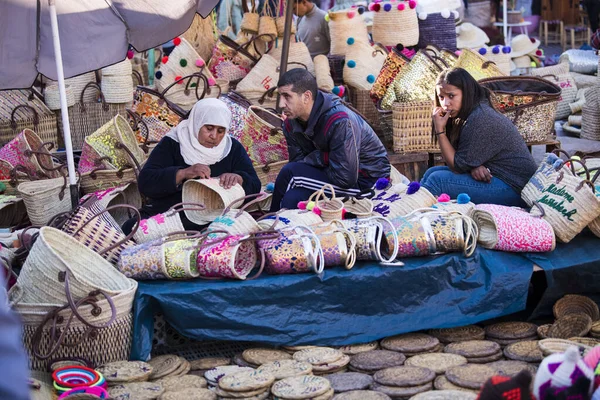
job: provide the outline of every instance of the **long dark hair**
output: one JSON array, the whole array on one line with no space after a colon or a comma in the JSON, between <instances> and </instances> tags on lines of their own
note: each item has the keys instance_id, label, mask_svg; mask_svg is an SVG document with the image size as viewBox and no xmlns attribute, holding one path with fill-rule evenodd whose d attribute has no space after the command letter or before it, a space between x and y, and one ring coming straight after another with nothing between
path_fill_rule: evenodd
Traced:
<instances>
[{"instance_id":1,"label":"long dark hair","mask_svg":"<svg viewBox=\"0 0 600 400\"><path fill-rule=\"evenodd\" d=\"M488 89L480 85L465 69L459 68L452 68L444 71L439 74L436 82L435 105L440 108L441 106L437 92L437 85L448 84L457 87L462 91L462 102L460 110L457 116L448 120L446 127L446 134L451 144L456 148L460 135L461 130L470 114L482 101L489 102L490 98L490 93Z\"/></svg>"}]
</instances>

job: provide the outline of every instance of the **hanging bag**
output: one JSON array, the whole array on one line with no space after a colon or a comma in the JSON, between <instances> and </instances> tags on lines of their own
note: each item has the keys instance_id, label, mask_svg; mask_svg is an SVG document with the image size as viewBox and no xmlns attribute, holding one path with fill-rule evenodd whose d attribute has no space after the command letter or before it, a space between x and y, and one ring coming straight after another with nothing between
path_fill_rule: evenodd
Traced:
<instances>
[{"instance_id":1,"label":"hanging bag","mask_svg":"<svg viewBox=\"0 0 600 400\"><path fill-rule=\"evenodd\" d=\"M253 165L263 165L269 163L275 163L285 161L289 159L287 144L282 128L283 120L280 116L264 108L257 106L250 106L246 115L242 134L238 139L247 151Z\"/></svg>"},{"instance_id":2,"label":"hanging bag","mask_svg":"<svg viewBox=\"0 0 600 400\"><path fill-rule=\"evenodd\" d=\"M13 167L20 166L25 168L34 178L49 177L58 177L60 174L48 170L54 167L51 154L47 150L45 145L52 143L43 143L40 137L34 132L29 129L25 129L0 149L0 159L6 163L3 169L2 176L3 179L9 179L8 173Z\"/></svg>"},{"instance_id":3,"label":"hanging bag","mask_svg":"<svg viewBox=\"0 0 600 400\"><path fill-rule=\"evenodd\" d=\"M227 36L221 35L215 46L210 60L208 63L208 69L216 79L222 79L230 82L242 79L247 75L258 61L258 58L252 54L249 48L260 36L254 38L246 41L242 44L238 44Z\"/></svg>"},{"instance_id":4,"label":"hanging bag","mask_svg":"<svg viewBox=\"0 0 600 400\"><path fill-rule=\"evenodd\" d=\"M388 46L395 46L399 43L405 46L414 46L418 44L419 40L419 25L416 8L417 1L402 1L394 2L382 2L373 4L369 7L373 12L373 23L372 32L373 40Z\"/></svg>"},{"instance_id":5,"label":"hanging bag","mask_svg":"<svg viewBox=\"0 0 600 400\"><path fill-rule=\"evenodd\" d=\"M352 38L355 42L370 43L369 35L363 14L359 14L356 10L344 10L340 11L328 11L330 38L330 56L345 56L347 48L348 39Z\"/></svg>"}]
</instances>

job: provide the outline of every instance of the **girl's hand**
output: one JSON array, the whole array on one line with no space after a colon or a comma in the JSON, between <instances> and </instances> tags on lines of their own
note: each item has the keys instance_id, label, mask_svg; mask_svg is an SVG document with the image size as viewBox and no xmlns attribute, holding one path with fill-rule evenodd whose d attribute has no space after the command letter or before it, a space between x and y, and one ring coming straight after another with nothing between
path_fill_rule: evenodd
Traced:
<instances>
[{"instance_id":1,"label":"girl's hand","mask_svg":"<svg viewBox=\"0 0 600 400\"><path fill-rule=\"evenodd\" d=\"M437 133L445 131L447 122L450 117L450 113L445 113L442 107L436 107L433 112L433 120L435 131L435 133Z\"/></svg>"},{"instance_id":2,"label":"girl's hand","mask_svg":"<svg viewBox=\"0 0 600 400\"><path fill-rule=\"evenodd\" d=\"M482 182L490 183L492 178L492 176L490 172L486 167L482 165L471 170L471 176L476 180Z\"/></svg>"}]
</instances>

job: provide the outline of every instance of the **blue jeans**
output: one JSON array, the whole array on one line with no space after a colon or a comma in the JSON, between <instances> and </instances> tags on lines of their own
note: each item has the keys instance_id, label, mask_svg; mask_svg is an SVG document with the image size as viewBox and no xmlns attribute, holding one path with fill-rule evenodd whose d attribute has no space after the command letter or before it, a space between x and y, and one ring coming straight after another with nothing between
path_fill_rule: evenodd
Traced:
<instances>
[{"instance_id":1,"label":"blue jeans","mask_svg":"<svg viewBox=\"0 0 600 400\"><path fill-rule=\"evenodd\" d=\"M426 171L420 183L436 197L443 193L448 194L452 199L456 199L459 193L465 193L469 195L473 203L478 204L492 204L523 207L525 204L521 199L520 194L507 184L498 178L492 177L491 183L481 182L476 180L469 174L463 174L455 173L445 166L438 166L430 168Z\"/></svg>"}]
</instances>

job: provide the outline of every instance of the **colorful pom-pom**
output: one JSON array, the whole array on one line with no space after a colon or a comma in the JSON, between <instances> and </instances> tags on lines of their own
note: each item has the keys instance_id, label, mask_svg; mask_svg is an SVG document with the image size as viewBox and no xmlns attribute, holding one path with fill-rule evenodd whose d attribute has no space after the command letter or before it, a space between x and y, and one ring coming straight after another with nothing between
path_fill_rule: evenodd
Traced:
<instances>
[{"instance_id":1,"label":"colorful pom-pom","mask_svg":"<svg viewBox=\"0 0 600 400\"><path fill-rule=\"evenodd\" d=\"M557 170L558 170L562 167L563 163L564 162L560 159L557 160L553 162L555 163L552 164L554 169Z\"/></svg>"},{"instance_id":2,"label":"colorful pom-pom","mask_svg":"<svg viewBox=\"0 0 600 400\"><path fill-rule=\"evenodd\" d=\"M175 81L179 84L183 84L182 76L176 76L175 79Z\"/></svg>"},{"instance_id":3,"label":"colorful pom-pom","mask_svg":"<svg viewBox=\"0 0 600 400\"><path fill-rule=\"evenodd\" d=\"M321 211L319 207L315 206L312 211L314 213L317 215L321 216Z\"/></svg>"},{"instance_id":4,"label":"colorful pom-pom","mask_svg":"<svg viewBox=\"0 0 600 400\"><path fill-rule=\"evenodd\" d=\"M371 75L368 75L366 79L367 79L367 82L373 84L375 81L375 76L370 74Z\"/></svg>"},{"instance_id":5,"label":"colorful pom-pom","mask_svg":"<svg viewBox=\"0 0 600 400\"><path fill-rule=\"evenodd\" d=\"M161 60L162 64L166 64L168 62L169 58L168 56L163 56Z\"/></svg>"},{"instance_id":6,"label":"colorful pom-pom","mask_svg":"<svg viewBox=\"0 0 600 400\"><path fill-rule=\"evenodd\" d=\"M198 86L197 85L194 81L194 83L192 83L191 82L190 87L194 88Z\"/></svg>"},{"instance_id":7,"label":"colorful pom-pom","mask_svg":"<svg viewBox=\"0 0 600 400\"><path fill-rule=\"evenodd\" d=\"M542 56L543 54L543 52L542 51L538 49L536 52L537 57L538 56Z\"/></svg>"},{"instance_id":8,"label":"colorful pom-pom","mask_svg":"<svg viewBox=\"0 0 600 400\"><path fill-rule=\"evenodd\" d=\"M340 91L340 87L339 86L335 86L332 90L332 93L339 96Z\"/></svg>"},{"instance_id":9,"label":"colorful pom-pom","mask_svg":"<svg viewBox=\"0 0 600 400\"><path fill-rule=\"evenodd\" d=\"M356 66L356 62L354 60L350 60L347 62L347 66L350 68L355 68Z\"/></svg>"},{"instance_id":10,"label":"colorful pom-pom","mask_svg":"<svg viewBox=\"0 0 600 400\"><path fill-rule=\"evenodd\" d=\"M389 3L385 4L383 8L384 10L384 11L388 12L391 11L392 7L393 6Z\"/></svg>"},{"instance_id":11,"label":"colorful pom-pom","mask_svg":"<svg viewBox=\"0 0 600 400\"><path fill-rule=\"evenodd\" d=\"M412 182L408 185L407 194L410 195L416 193L420 188L420 184L417 182Z\"/></svg>"},{"instance_id":12,"label":"colorful pom-pom","mask_svg":"<svg viewBox=\"0 0 600 400\"><path fill-rule=\"evenodd\" d=\"M360 6L362 7L358 7L358 14L362 15L363 14L365 10L364 7Z\"/></svg>"},{"instance_id":13,"label":"colorful pom-pom","mask_svg":"<svg viewBox=\"0 0 600 400\"><path fill-rule=\"evenodd\" d=\"M329 14L326 14L324 18L325 20L325 21L329 22L330 21L330 17Z\"/></svg>"},{"instance_id":14,"label":"colorful pom-pom","mask_svg":"<svg viewBox=\"0 0 600 400\"><path fill-rule=\"evenodd\" d=\"M410 9L414 9L415 8L417 4L416 1L412 0L410 0L409 3L409 5Z\"/></svg>"},{"instance_id":15,"label":"colorful pom-pom","mask_svg":"<svg viewBox=\"0 0 600 400\"><path fill-rule=\"evenodd\" d=\"M349 37L347 40L347 44L349 45L353 45L355 43L355 39L353 37Z\"/></svg>"},{"instance_id":16,"label":"colorful pom-pom","mask_svg":"<svg viewBox=\"0 0 600 400\"><path fill-rule=\"evenodd\" d=\"M471 200L469 195L465 193L460 193L457 197L457 203L460 204L468 204Z\"/></svg>"},{"instance_id":17,"label":"colorful pom-pom","mask_svg":"<svg viewBox=\"0 0 600 400\"><path fill-rule=\"evenodd\" d=\"M354 18L356 14L355 11L348 11L347 13L347 17L350 19Z\"/></svg>"},{"instance_id":18,"label":"colorful pom-pom","mask_svg":"<svg viewBox=\"0 0 600 400\"><path fill-rule=\"evenodd\" d=\"M418 19L424 21L427 19L428 15L426 12L422 12L418 14Z\"/></svg>"},{"instance_id":19,"label":"colorful pom-pom","mask_svg":"<svg viewBox=\"0 0 600 400\"><path fill-rule=\"evenodd\" d=\"M450 201L451 199L451 198L448 194L444 193L443 192L440 196L439 194L437 201L440 203L445 203Z\"/></svg>"},{"instance_id":20,"label":"colorful pom-pom","mask_svg":"<svg viewBox=\"0 0 600 400\"><path fill-rule=\"evenodd\" d=\"M187 60L185 59L181 59L179 63L181 67L185 67L184 68L187 66Z\"/></svg>"},{"instance_id":21,"label":"colorful pom-pom","mask_svg":"<svg viewBox=\"0 0 600 400\"><path fill-rule=\"evenodd\" d=\"M307 203L306 208L307 210L312 211L316 205L317 204L313 201L311 201Z\"/></svg>"},{"instance_id":22,"label":"colorful pom-pom","mask_svg":"<svg viewBox=\"0 0 600 400\"><path fill-rule=\"evenodd\" d=\"M203 59L197 59L195 63L196 66L198 67L202 67L206 64L205 63Z\"/></svg>"},{"instance_id":23,"label":"colorful pom-pom","mask_svg":"<svg viewBox=\"0 0 600 400\"><path fill-rule=\"evenodd\" d=\"M345 87L343 86L341 86L339 87L340 91L338 96L341 97L343 97L345 93Z\"/></svg>"},{"instance_id":24,"label":"colorful pom-pom","mask_svg":"<svg viewBox=\"0 0 600 400\"><path fill-rule=\"evenodd\" d=\"M390 184L390 180L386 178L380 178L376 181L375 188L378 190L383 190L387 188Z\"/></svg>"},{"instance_id":25,"label":"colorful pom-pom","mask_svg":"<svg viewBox=\"0 0 600 400\"><path fill-rule=\"evenodd\" d=\"M485 48L480 48L478 52L479 52L479 54L483 55L487 54L487 49Z\"/></svg>"},{"instance_id":26,"label":"colorful pom-pom","mask_svg":"<svg viewBox=\"0 0 600 400\"><path fill-rule=\"evenodd\" d=\"M157 71L155 74L155 78L157 79L161 79L162 77L162 73L161 71Z\"/></svg>"},{"instance_id":27,"label":"colorful pom-pom","mask_svg":"<svg viewBox=\"0 0 600 400\"><path fill-rule=\"evenodd\" d=\"M531 43L535 44L536 42L535 38L530 38Z\"/></svg>"},{"instance_id":28,"label":"colorful pom-pom","mask_svg":"<svg viewBox=\"0 0 600 400\"><path fill-rule=\"evenodd\" d=\"M211 87L216 85L216 83L215 79L211 78L208 78L208 85L211 86Z\"/></svg>"},{"instance_id":29,"label":"colorful pom-pom","mask_svg":"<svg viewBox=\"0 0 600 400\"><path fill-rule=\"evenodd\" d=\"M368 7L369 11L374 11L374 7L375 3L370 3Z\"/></svg>"},{"instance_id":30,"label":"colorful pom-pom","mask_svg":"<svg viewBox=\"0 0 600 400\"><path fill-rule=\"evenodd\" d=\"M399 3L397 7L397 8L399 11L403 11L405 8L405 4L403 3Z\"/></svg>"},{"instance_id":31,"label":"colorful pom-pom","mask_svg":"<svg viewBox=\"0 0 600 400\"><path fill-rule=\"evenodd\" d=\"M492 50L493 54L499 54L500 52L500 46L494 46Z\"/></svg>"},{"instance_id":32,"label":"colorful pom-pom","mask_svg":"<svg viewBox=\"0 0 600 400\"><path fill-rule=\"evenodd\" d=\"M173 43L176 47L177 46L181 44L181 38L178 37L173 39Z\"/></svg>"},{"instance_id":33,"label":"colorful pom-pom","mask_svg":"<svg viewBox=\"0 0 600 400\"><path fill-rule=\"evenodd\" d=\"M133 59L134 55L134 52L132 50L128 50L127 53L127 59Z\"/></svg>"},{"instance_id":34,"label":"colorful pom-pom","mask_svg":"<svg viewBox=\"0 0 600 400\"><path fill-rule=\"evenodd\" d=\"M2 193L6 191L6 187L5 183L1 182L0 183L0 193Z\"/></svg>"},{"instance_id":35,"label":"colorful pom-pom","mask_svg":"<svg viewBox=\"0 0 600 400\"><path fill-rule=\"evenodd\" d=\"M268 192L273 192L275 186L273 182L268 182L265 188L265 190Z\"/></svg>"},{"instance_id":36,"label":"colorful pom-pom","mask_svg":"<svg viewBox=\"0 0 600 400\"><path fill-rule=\"evenodd\" d=\"M375 3L377 4L374 4L373 9L373 11L378 12L381 10L381 5L379 3Z\"/></svg>"},{"instance_id":37,"label":"colorful pom-pom","mask_svg":"<svg viewBox=\"0 0 600 400\"><path fill-rule=\"evenodd\" d=\"M347 212L345 208L343 208L341 212L342 216L342 219L346 219L346 216Z\"/></svg>"},{"instance_id":38,"label":"colorful pom-pom","mask_svg":"<svg viewBox=\"0 0 600 400\"><path fill-rule=\"evenodd\" d=\"M505 46L502 48L502 52L505 54L507 54L511 53L512 50L510 46Z\"/></svg>"},{"instance_id":39,"label":"colorful pom-pom","mask_svg":"<svg viewBox=\"0 0 600 400\"><path fill-rule=\"evenodd\" d=\"M441 11L441 14L442 18L446 19L450 18L451 14L450 10L449 9L445 9Z\"/></svg>"},{"instance_id":40,"label":"colorful pom-pom","mask_svg":"<svg viewBox=\"0 0 600 400\"><path fill-rule=\"evenodd\" d=\"M530 65L532 68L536 68L537 66L536 62L535 61L531 61Z\"/></svg>"},{"instance_id":41,"label":"colorful pom-pom","mask_svg":"<svg viewBox=\"0 0 600 400\"><path fill-rule=\"evenodd\" d=\"M404 50L404 46L400 43L398 43L395 47L398 52L402 52Z\"/></svg>"},{"instance_id":42,"label":"colorful pom-pom","mask_svg":"<svg viewBox=\"0 0 600 400\"><path fill-rule=\"evenodd\" d=\"M306 210L307 208L307 204L309 203L305 201L301 201L297 204L297 208L301 210Z\"/></svg>"}]
</instances>

